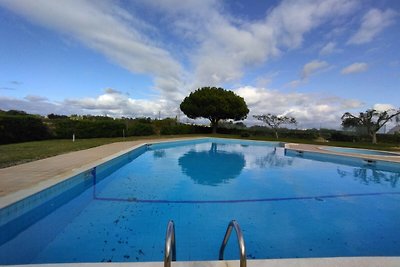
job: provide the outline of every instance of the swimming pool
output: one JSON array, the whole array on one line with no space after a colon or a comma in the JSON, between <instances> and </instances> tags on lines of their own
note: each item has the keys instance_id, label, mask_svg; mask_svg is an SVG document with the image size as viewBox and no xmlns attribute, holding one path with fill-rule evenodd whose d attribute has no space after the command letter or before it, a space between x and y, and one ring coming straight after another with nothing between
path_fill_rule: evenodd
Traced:
<instances>
[{"instance_id":1,"label":"swimming pool","mask_svg":"<svg viewBox=\"0 0 400 267\"><path fill-rule=\"evenodd\" d=\"M349 148L339 147L320 147L320 149L334 152L347 153L357 154L368 155L390 156L399 156L400 158L400 154L383 151L372 150L364 149Z\"/></svg>"},{"instance_id":2,"label":"swimming pool","mask_svg":"<svg viewBox=\"0 0 400 267\"><path fill-rule=\"evenodd\" d=\"M11 264L69 262L90 262L159 261L163 259L164 241L167 222L171 219L175 221L177 245L177 260L218 260L218 251L228 223L235 218L243 229L248 259L354 256L400 256L400 226L399 191L400 168L398 164L377 162L373 167L358 159L304 153L300 155L286 151L276 143L213 139L204 140L164 143L144 146L88 171L5 209L0 210L0 264ZM230 241L226 249L225 259L238 259L237 243Z\"/></svg>"}]
</instances>

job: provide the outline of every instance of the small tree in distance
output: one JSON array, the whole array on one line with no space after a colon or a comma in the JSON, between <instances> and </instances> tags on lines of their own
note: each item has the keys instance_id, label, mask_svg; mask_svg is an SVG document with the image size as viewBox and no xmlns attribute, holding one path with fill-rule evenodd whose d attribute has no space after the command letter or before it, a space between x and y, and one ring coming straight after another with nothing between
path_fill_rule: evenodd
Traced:
<instances>
[{"instance_id":1,"label":"small tree in distance","mask_svg":"<svg viewBox=\"0 0 400 267\"><path fill-rule=\"evenodd\" d=\"M210 87L203 87L191 93L183 101L180 105L180 108L185 115L192 119L195 119L200 117L205 118L210 120L213 133L216 133L219 120L232 119L236 121L245 119L249 111L243 98L237 95L233 92L222 88Z\"/></svg>"},{"instance_id":2,"label":"small tree in distance","mask_svg":"<svg viewBox=\"0 0 400 267\"><path fill-rule=\"evenodd\" d=\"M281 116L268 113L267 115L263 114L264 115L253 115L253 117L267 124L267 126L268 126L274 130L276 138L277 139L279 138L278 133L279 126L283 124L295 124L297 123L295 118L286 116Z\"/></svg>"},{"instance_id":3,"label":"small tree in distance","mask_svg":"<svg viewBox=\"0 0 400 267\"><path fill-rule=\"evenodd\" d=\"M342 125L344 128L348 128L352 127L357 128L365 128L366 132L372 139L372 143L375 144L377 143L377 139L376 135L379 130L389 121L396 117L396 121L400 121L400 109L398 110L391 109L381 112L374 109L370 109L364 112L360 112L358 116L356 116L348 112L344 113L342 117Z\"/></svg>"}]
</instances>

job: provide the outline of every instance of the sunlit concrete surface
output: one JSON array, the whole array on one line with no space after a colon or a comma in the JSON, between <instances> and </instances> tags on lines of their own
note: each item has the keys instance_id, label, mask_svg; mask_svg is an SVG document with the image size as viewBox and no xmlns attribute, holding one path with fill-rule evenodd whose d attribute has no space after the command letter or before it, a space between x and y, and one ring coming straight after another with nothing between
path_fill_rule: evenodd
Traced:
<instances>
[{"instance_id":1,"label":"sunlit concrete surface","mask_svg":"<svg viewBox=\"0 0 400 267\"><path fill-rule=\"evenodd\" d=\"M279 259L257 260L247 260L247 267L400 267L400 257L338 257L336 258L313 258L291 259ZM163 267L165 263L161 262L126 263L82 263L60 264L46 264L24 265L19 266L34 267L111 267ZM212 261L172 262L171 267L239 267L239 260L235 261Z\"/></svg>"},{"instance_id":2,"label":"sunlit concrete surface","mask_svg":"<svg viewBox=\"0 0 400 267\"><path fill-rule=\"evenodd\" d=\"M325 150L324 147L326 146L318 145L304 144L291 143L287 143L284 148L297 151L311 152L315 152L324 154L328 154L348 157L352 157L364 159L379 160L383 161L396 162L400 163L400 154L399 152L399 156L394 156L374 155L362 154L348 153Z\"/></svg>"}]
</instances>

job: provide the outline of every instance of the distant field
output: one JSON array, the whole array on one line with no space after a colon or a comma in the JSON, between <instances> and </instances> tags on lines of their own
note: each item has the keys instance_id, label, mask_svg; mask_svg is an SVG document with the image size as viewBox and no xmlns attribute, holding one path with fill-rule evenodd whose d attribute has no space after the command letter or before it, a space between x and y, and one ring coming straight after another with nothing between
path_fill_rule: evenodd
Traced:
<instances>
[{"instance_id":1,"label":"distant field","mask_svg":"<svg viewBox=\"0 0 400 267\"><path fill-rule=\"evenodd\" d=\"M77 139L74 143L70 140L54 140L38 141L4 145L0 145L0 168L3 168L53 156L73 151L82 150L106 144L116 142L138 140L144 139L165 138L188 137L207 136L205 135L175 135L161 136L153 135L155 136L139 137L113 138ZM337 142L319 143L314 141L299 139L285 139L283 138L278 141L285 142L316 144L349 147L395 151L400 151L400 147L397 147L393 144L386 144L382 143L375 145L368 143ZM218 134L214 135L206 135L211 137L232 138L241 138L240 136L234 135L227 135ZM259 137L252 137L244 139L276 141L274 138Z\"/></svg>"}]
</instances>

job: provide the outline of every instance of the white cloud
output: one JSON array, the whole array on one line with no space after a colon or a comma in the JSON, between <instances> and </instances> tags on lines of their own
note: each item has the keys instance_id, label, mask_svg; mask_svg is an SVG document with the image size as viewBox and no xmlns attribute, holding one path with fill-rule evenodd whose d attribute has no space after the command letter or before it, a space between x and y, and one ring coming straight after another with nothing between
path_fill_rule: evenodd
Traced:
<instances>
[{"instance_id":1,"label":"white cloud","mask_svg":"<svg viewBox=\"0 0 400 267\"><path fill-rule=\"evenodd\" d=\"M173 102L160 99L153 100L135 99L128 96L128 95L116 90L108 88L101 94L96 97L89 97L78 99L68 99L58 102L53 102L44 97L38 96L27 96L22 99L6 97L0 97L0 109L8 110L11 109L23 110L29 113L44 115L52 113L69 115L72 114L81 114L106 115L116 117L158 117L160 111L162 118L169 117L176 117L179 106Z\"/></svg>"},{"instance_id":2,"label":"white cloud","mask_svg":"<svg viewBox=\"0 0 400 267\"><path fill-rule=\"evenodd\" d=\"M303 67L301 73L301 79L291 81L286 85L293 88L300 86L302 84L307 82L310 77L311 76L323 71L327 70L330 66L327 62L323 61L313 60L313 61L306 63Z\"/></svg>"},{"instance_id":3,"label":"white cloud","mask_svg":"<svg viewBox=\"0 0 400 267\"><path fill-rule=\"evenodd\" d=\"M123 116L128 117L155 117L160 112L163 118L168 116L173 117L176 115L178 109L178 105L171 104L172 102L160 99L154 100L134 99L123 93L113 89L106 89L103 94L96 97L91 97L80 99L67 99L62 103L82 112L79 113L100 114L107 114L113 116L119 117Z\"/></svg>"},{"instance_id":4,"label":"white cloud","mask_svg":"<svg viewBox=\"0 0 400 267\"><path fill-rule=\"evenodd\" d=\"M0 96L0 109L5 110L22 110L32 114L36 114L45 115L52 113L61 114L71 114L75 112L69 107L43 100L44 101L36 101L28 96L23 99L14 98L10 97ZM36 96L36 97L44 99L44 97Z\"/></svg>"},{"instance_id":5,"label":"white cloud","mask_svg":"<svg viewBox=\"0 0 400 267\"><path fill-rule=\"evenodd\" d=\"M183 1L178 0L140 1L129 3L130 7L137 5L151 6L149 13L153 14L155 8L159 11L157 18L168 31L164 37L171 34L178 40L180 50L176 51L165 43L168 38L151 38L164 33L140 19L140 14L133 14L119 7L117 1L101 1L71 0L67 1L25 0L3 0L0 4L32 21L78 40L88 47L102 54L115 63L134 73L143 73L153 77L156 89L160 89L163 94L162 99L136 99L113 89L108 89L98 96L79 99L69 99L56 103L29 96L22 100L8 98L9 104L4 104L6 98L0 98L1 107L18 107L37 114L41 107L45 113L109 114L116 116L155 116L160 110L163 116L175 116L180 101L188 91L200 86L221 85L227 82L237 82L243 75L246 68L257 66L292 49L297 49L302 46L306 34L322 25L351 14L360 3L356 0L285 0L269 10L262 19L255 21L238 20L227 14L222 1L212 0L197 1L193 0ZM298 93L283 93L278 91L253 87L242 87L234 90L244 97L248 103L252 113L270 112L295 116L304 127L317 127L320 122L326 122L334 128L341 124L338 119L347 110L360 107L360 101L340 98ZM311 76L328 69L330 65L326 61L315 60L303 65L299 79L291 82L294 87L308 80ZM373 32L368 36L374 36L382 30L373 23L363 21L359 32ZM329 42L321 49L320 54L325 55L339 51L335 42ZM384 25L392 23L391 10L377 13ZM367 39L368 34L358 34L357 40ZM269 82L269 78L258 81L264 85ZM371 21L370 15L365 15L365 21ZM182 59L182 65L176 58Z\"/></svg>"},{"instance_id":6,"label":"white cloud","mask_svg":"<svg viewBox=\"0 0 400 267\"><path fill-rule=\"evenodd\" d=\"M140 30L147 30L152 27L135 18L125 10L119 7L116 2L100 1L78 1L74 0L68 1L28 0L4 0L0 4L13 11L24 16L30 20L74 38L96 51L101 53L112 61L134 73L141 73L151 75L154 79L156 88L167 94L174 94L182 88L181 78L184 74L180 63L173 58L169 52L161 48L142 34Z\"/></svg>"},{"instance_id":7,"label":"white cloud","mask_svg":"<svg viewBox=\"0 0 400 267\"><path fill-rule=\"evenodd\" d=\"M296 80L291 81L284 86L288 87L295 88L299 86L304 83L304 81L300 79Z\"/></svg>"},{"instance_id":8,"label":"white cloud","mask_svg":"<svg viewBox=\"0 0 400 267\"><path fill-rule=\"evenodd\" d=\"M346 67L341 70L341 73L346 75L348 74L364 72L368 69L368 64L366 63L360 62L356 62Z\"/></svg>"},{"instance_id":9,"label":"white cloud","mask_svg":"<svg viewBox=\"0 0 400 267\"><path fill-rule=\"evenodd\" d=\"M301 76L303 80L305 80L309 78L312 75L320 71L327 69L329 66L329 64L327 62L323 61L314 60L308 63L303 66L302 74Z\"/></svg>"},{"instance_id":10,"label":"white cloud","mask_svg":"<svg viewBox=\"0 0 400 267\"><path fill-rule=\"evenodd\" d=\"M168 0L161 1L142 1L152 7L161 10L160 14L167 16L171 30L181 37L187 38L191 45L192 50L188 52L194 73L193 81L190 88L194 88L206 85L220 85L226 82L234 82L242 77L245 68L259 65L267 61L272 57L276 57L289 49L295 49L301 46L305 34L323 24L342 16L350 14L359 3L355 0L332 0L302 1L286 0L270 10L263 19L256 21L244 21L233 18L227 15L220 1L188 1Z\"/></svg>"},{"instance_id":11,"label":"white cloud","mask_svg":"<svg viewBox=\"0 0 400 267\"><path fill-rule=\"evenodd\" d=\"M389 104L380 104L378 103L374 105L373 108L374 109L381 112L386 111L391 109L395 109L395 107L393 105Z\"/></svg>"},{"instance_id":12,"label":"white cloud","mask_svg":"<svg viewBox=\"0 0 400 267\"><path fill-rule=\"evenodd\" d=\"M124 9L115 1L102 1L74 0L66 1L32 0L3 0L0 4L30 20L74 38L90 48L101 53L117 64L135 73L143 73L153 77L156 89L161 90L166 99L179 100L189 91L204 85L221 85L228 82L234 83L241 79L246 68L258 66L273 57L277 57L288 50L298 48L303 44L304 35L320 26L352 13L359 4L358 0L284 0L267 12L264 18L256 21L247 21L234 18L228 14L221 1L211 0L198 1L194 0L182 1L177 0L141 1L133 2L128 5L130 9ZM149 13L157 16L157 22L162 21L165 32L157 29L158 25L150 25L151 19L146 19L147 23L140 19L141 14L132 13L139 7L151 6ZM179 47L167 45L171 34L178 39ZM165 34L166 39L156 38ZM180 63L177 58L185 63Z\"/></svg>"},{"instance_id":13,"label":"white cloud","mask_svg":"<svg viewBox=\"0 0 400 267\"><path fill-rule=\"evenodd\" d=\"M32 102L40 102L47 101L48 99L48 98L40 96L34 95L28 95L23 98L25 99Z\"/></svg>"},{"instance_id":14,"label":"white cloud","mask_svg":"<svg viewBox=\"0 0 400 267\"><path fill-rule=\"evenodd\" d=\"M251 124L260 123L252 118L252 115L271 113L279 115L287 115L295 117L299 123L298 127L302 128L319 127L319 126L336 128L340 128L340 117L346 112L352 109L361 107L363 103L354 99L349 99L333 96L327 96L315 94L298 93L298 92L285 93L269 89L248 86L238 88L234 90L237 94L243 97L248 105L250 112L247 122Z\"/></svg>"},{"instance_id":15,"label":"white cloud","mask_svg":"<svg viewBox=\"0 0 400 267\"><path fill-rule=\"evenodd\" d=\"M378 9L371 9L362 17L361 25L358 31L348 40L348 44L362 44L370 42L376 36L386 28L395 22L395 17L399 14L391 9L389 9L382 11Z\"/></svg>"},{"instance_id":16,"label":"white cloud","mask_svg":"<svg viewBox=\"0 0 400 267\"><path fill-rule=\"evenodd\" d=\"M319 53L319 54L324 56L327 55L331 54L342 51L336 47L336 43L334 42L329 42L324 46L322 47Z\"/></svg>"}]
</instances>

